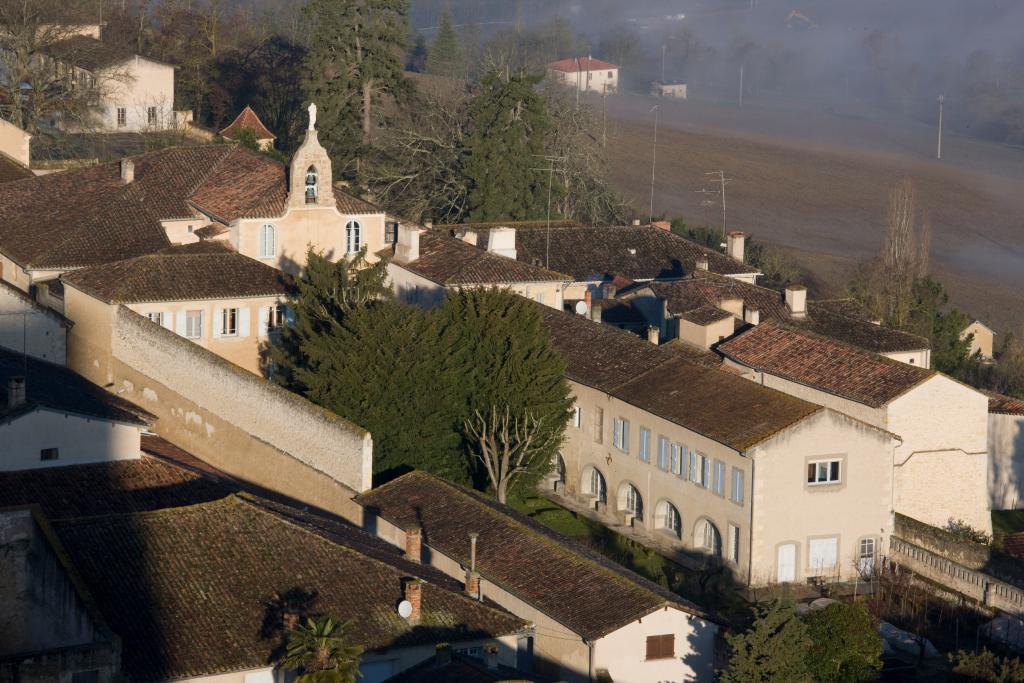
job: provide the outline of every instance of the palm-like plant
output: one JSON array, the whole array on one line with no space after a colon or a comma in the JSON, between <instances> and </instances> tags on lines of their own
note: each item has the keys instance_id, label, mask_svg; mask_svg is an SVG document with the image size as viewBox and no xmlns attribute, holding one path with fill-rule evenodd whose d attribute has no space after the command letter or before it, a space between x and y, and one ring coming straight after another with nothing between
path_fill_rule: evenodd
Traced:
<instances>
[{"instance_id":1,"label":"palm-like plant","mask_svg":"<svg viewBox=\"0 0 1024 683\"><path fill-rule=\"evenodd\" d=\"M356 683L357 678L361 676L359 669L360 656L364 650L363 646L346 643L346 635L352 621L338 622L328 616L315 619L309 618L305 625L299 625L291 634L282 665L285 669L294 670L301 669L303 673L296 679L294 683Z\"/></svg>"}]
</instances>

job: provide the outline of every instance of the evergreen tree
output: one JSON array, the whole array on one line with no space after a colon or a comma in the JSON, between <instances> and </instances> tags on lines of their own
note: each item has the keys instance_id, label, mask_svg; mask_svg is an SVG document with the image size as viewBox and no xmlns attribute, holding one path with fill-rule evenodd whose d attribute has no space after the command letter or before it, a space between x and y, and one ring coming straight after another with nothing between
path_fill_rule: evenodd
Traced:
<instances>
[{"instance_id":1,"label":"evergreen tree","mask_svg":"<svg viewBox=\"0 0 1024 683\"><path fill-rule=\"evenodd\" d=\"M333 158L345 163L358 158L369 144L373 123L373 109L376 98L383 94L398 94L406 92L403 59L408 38L408 0L310 0L304 11L311 30L310 47L306 63L309 76L305 88L308 99L317 103L320 114L320 140Z\"/></svg>"},{"instance_id":2,"label":"evergreen tree","mask_svg":"<svg viewBox=\"0 0 1024 683\"><path fill-rule=\"evenodd\" d=\"M461 422L478 484L490 486L502 502L514 490L528 490L550 471L570 416L572 403L563 358L550 344L537 304L507 291L488 289L453 291L437 313L443 348L453 356L462 376L460 383L466 390L465 407ZM508 459L503 469L500 461L507 453Z\"/></svg>"},{"instance_id":3,"label":"evergreen tree","mask_svg":"<svg viewBox=\"0 0 1024 683\"><path fill-rule=\"evenodd\" d=\"M805 621L812 643L811 649L807 654L807 666L815 681L823 683L856 683L876 680L882 665L883 645L877 622L862 605L838 602L808 614Z\"/></svg>"},{"instance_id":4,"label":"evergreen tree","mask_svg":"<svg viewBox=\"0 0 1024 683\"><path fill-rule=\"evenodd\" d=\"M442 13L437 34L431 46L426 62L426 73L453 78L465 78L467 74L467 68L465 52L458 35L452 26L448 9L446 6Z\"/></svg>"},{"instance_id":5,"label":"evergreen tree","mask_svg":"<svg viewBox=\"0 0 1024 683\"><path fill-rule=\"evenodd\" d=\"M549 174L541 170L545 164L545 140L550 124L544 102L535 89L541 77L522 74L512 76L493 71L483 79L480 90L471 103L470 112L472 128L466 165L466 176L470 184L469 205L469 219L474 221L527 220L544 218L547 214ZM561 191L556 173L553 180L552 207L557 207Z\"/></svg>"},{"instance_id":6,"label":"evergreen tree","mask_svg":"<svg viewBox=\"0 0 1024 683\"><path fill-rule=\"evenodd\" d=\"M751 627L746 632L726 637L730 650L729 668L722 673L720 680L724 683L753 683L783 681L795 683L808 683L813 680L805 659L812 643L806 625L796 616L791 601L778 600L771 604L759 607L757 616Z\"/></svg>"}]
</instances>

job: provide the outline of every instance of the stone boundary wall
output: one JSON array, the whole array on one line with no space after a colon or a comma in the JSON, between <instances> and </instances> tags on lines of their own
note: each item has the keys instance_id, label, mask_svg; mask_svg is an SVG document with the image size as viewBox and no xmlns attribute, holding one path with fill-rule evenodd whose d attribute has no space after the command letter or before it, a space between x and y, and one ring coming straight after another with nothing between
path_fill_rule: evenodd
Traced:
<instances>
[{"instance_id":1,"label":"stone boundary wall","mask_svg":"<svg viewBox=\"0 0 1024 683\"><path fill-rule=\"evenodd\" d=\"M962 539L943 529L929 525L897 512L895 516L894 535L939 555L965 567L991 575L1011 585L1024 588L1024 561L984 545Z\"/></svg>"},{"instance_id":2,"label":"stone boundary wall","mask_svg":"<svg viewBox=\"0 0 1024 683\"><path fill-rule=\"evenodd\" d=\"M111 334L112 390L159 417L154 431L232 476L341 514L354 509L352 500L336 500L370 488L372 473L372 438L366 430L276 385L233 364L122 306L115 314Z\"/></svg>"},{"instance_id":3,"label":"stone boundary wall","mask_svg":"<svg viewBox=\"0 0 1024 683\"><path fill-rule=\"evenodd\" d=\"M889 559L901 567L971 599L987 607L1018 615L1024 614L1024 590L1003 582L988 574L968 568L933 552L895 536L890 537Z\"/></svg>"}]
</instances>

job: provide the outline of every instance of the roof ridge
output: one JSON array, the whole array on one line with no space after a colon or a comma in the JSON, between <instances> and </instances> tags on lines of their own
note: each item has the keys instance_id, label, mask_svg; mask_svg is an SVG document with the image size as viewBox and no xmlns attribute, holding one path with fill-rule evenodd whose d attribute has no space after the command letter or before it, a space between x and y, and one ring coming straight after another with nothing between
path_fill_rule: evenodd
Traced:
<instances>
[{"instance_id":1,"label":"roof ridge","mask_svg":"<svg viewBox=\"0 0 1024 683\"><path fill-rule=\"evenodd\" d=\"M847 350L868 357L886 366L901 369L908 368L924 376L932 376L936 374L942 374L938 370L915 365L911 365L859 347L839 339L797 326L781 321L769 320L761 325L768 325L790 331L841 346ZM732 340L726 340L722 345L726 345Z\"/></svg>"}]
</instances>

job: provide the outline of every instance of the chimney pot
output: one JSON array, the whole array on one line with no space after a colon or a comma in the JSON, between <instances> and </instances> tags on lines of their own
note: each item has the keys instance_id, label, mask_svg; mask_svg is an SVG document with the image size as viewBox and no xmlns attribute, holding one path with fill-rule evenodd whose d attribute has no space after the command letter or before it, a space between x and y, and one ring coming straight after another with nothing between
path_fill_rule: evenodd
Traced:
<instances>
[{"instance_id":1,"label":"chimney pot","mask_svg":"<svg viewBox=\"0 0 1024 683\"><path fill-rule=\"evenodd\" d=\"M480 577L478 573L472 570L467 570L465 582L465 591L469 597L478 600L480 599Z\"/></svg>"},{"instance_id":2,"label":"chimney pot","mask_svg":"<svg viewBox=\"0 0 1024 683\"><path fill-rule=\"evenodd\" d=\"M806 298L807 294L806 289L803 285L793 284L786 287L785 294L785 301L790 314L794 318L800 319L806 317Z\"/></svg>"},{"instance_id":3,"label":"chimney pot","mask_svg":"<svg viewBox=\"0 0 1024 683\"><path fill-rule=\"evenodd\" d=\"M660 331L659 327L655 326L649 326L647 329L647 338L649 342L655 345L659 345L660 341Z\"/></svg>"},{"instance_id":4,"label":"chimney pot","mask_svg":"<svg viewBox=\"0 0 1024 683\"><path fill-rule=\"evenodd\" d=\"M405 547L405 551L406 559L417 563L421 562L422 546L422 531L419 527L406 530Z\"/></svg>"},{"instance_id":5,"label":"chimney pot","mask_svg":"<svg viewBox=\"0 0 1024 683\"><path fill-rule=\"evenodd\" d=\"M408 577L403 580L403 599L409 602L412 607L411 613L407 620L411 624L418 624L421 618L422 598L422 586L423 582L418 578Z\"/></svg>"},{"instance_id":6,"label":"chimney pot","mask_svg":"<svg viewBox=\"0 0 1024 683\"><path fill-rule=\"evenodd\" d=\"M734 231L727 234L727 254L731 257L739 261L743 262L745 258L745 244L746 234L740 231Z\"/></svg>"},{"instance_id":7,"label":"chimney pot","mask_svg":"<svg viewBox=\"0 0 1024 683\"><path fill-rule=\"evenodd\" d=\"M12 409L23 405L26 401L26 381L24 376L13 376L8 379L7 404L7 409Z\"/></svg>"},{"instance_id":8,"label":"chimney pot","mask_svg":"<svg viewBox=\"0 0 1024 683\"><path fill-rule=\"evenodd\" d=\"M123 158L120 163L120 175L121 179L124 184L131 184L134 180L134 165L133 161L127 158Z\"/></svg>"},{"instance_id":9,"label":"chimney pot","mask_svg":"<svg viewBox=\"0 0 1024 683\"><path fill-rule=\"evenodd\" d=\"M587 315L589 316L592 314L593 304L593 296L591 291L587 290L584 295L584 300L587 311Z\"/></svg>"}]
</instances>

